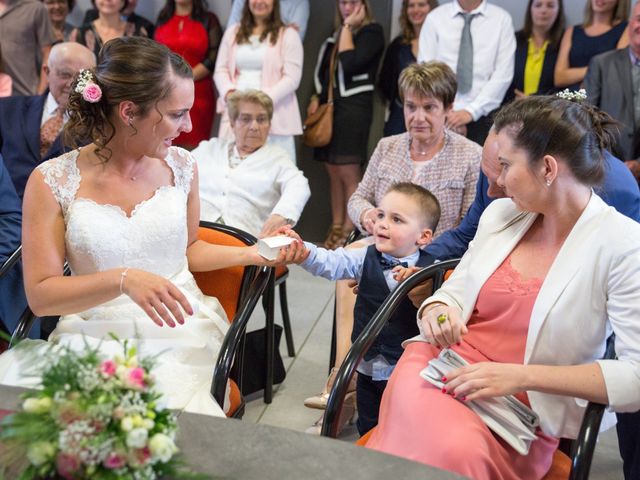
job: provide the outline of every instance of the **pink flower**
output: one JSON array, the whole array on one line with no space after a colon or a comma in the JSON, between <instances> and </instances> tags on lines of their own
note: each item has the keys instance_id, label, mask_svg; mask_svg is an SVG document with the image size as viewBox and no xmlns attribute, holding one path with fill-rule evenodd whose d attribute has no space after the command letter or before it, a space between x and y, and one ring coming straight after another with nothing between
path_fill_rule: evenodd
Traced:
<instances>
[{"instance_id":1,"label":"pink flower","mask_svg":"<svg viewBox=\"0 0 640 480\"><path fill-rule=\"evenodd\" d=\"M105 377L109 377L115 375L117 366L115 362L112 360L106 360L101 363L100 367L100 371Z\"/></svg>"},{"instance_id":2,"label":"pink flower","mask_svg":"<svg viewBox=\"0 0 640 480\"><path fill-rule=\"evenodd\" d=\"M135 468L138 467L143 467L148 464L151 460L151 453L149 447L145 446L145 447L137 449L130 450L129 455L129 465Z\"/></svg>"},{"instance_id":3,"label":"pink flower","mask_svg":"<svg viewBox=\"0 0 640 480\"><path fill-rule=\"evenodd\" d=\"M66 480L73 480L79 472L80 466L80 462L77 456L68 453L60 452L56 457L56 470L59 475Z\"/></svg>"},{"instance_id":4,"label":"pink flower","mask_svg":"<svg viewBox=\"0 0 640 480\"><path fill-rule=\"evenodd\" d=\"M130 387L136 389L144 389L145 387L144 376L145 378L145 372L143 368L139 367L136 367L129 370L126 377L125 383Z\"/></svg>"},{"instance_id":5,"label":"pink flower","mask_svg":"<svg viewBox=\"0 0 640 480\"><path fill-rule=\"evenodd\" d=\"M84 100L90 103L95 103L99 102L102 96L102 92L99 86L95 83L89 82L83 90L82 95Z\"/></svg>"},{"instance_id":6,"label":"pink flower","mask_svg":"<svg viewBox=\"0 0 640 480\"><path fill-rule=\"evenodd\" d=\"M116 469L123 468L126 464L126 458L114 452L107 457L107 458L104 462L104 466L109 469Z\"/></svg>"}]
</instances>

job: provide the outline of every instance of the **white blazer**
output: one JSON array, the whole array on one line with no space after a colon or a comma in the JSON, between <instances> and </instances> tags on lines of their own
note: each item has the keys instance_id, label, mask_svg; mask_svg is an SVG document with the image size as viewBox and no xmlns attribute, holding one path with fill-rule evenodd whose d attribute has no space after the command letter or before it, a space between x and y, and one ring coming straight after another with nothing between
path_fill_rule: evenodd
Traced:
<instances>
[{"instance_id":1,"label":"white blazer","mask_svg":"<svg viewBox=\"0 0 640 480\"><path fill-rule=\"evenodd\" d=\"M590 201L558 253L542 285L532 311L526 345L524 363L543 365L578 365L597 361L601 368L606 386L610 409L619 412L632 412L640 409L640 225L606 204L593 192ZM423 305L436 301L461 307L463 322L469 320L481 287L515 247L536 218L538 214L519 212L509 198L493 201L482 215L475 238L453 274L434 295L426 300ZM573 438L577 436L587 402L582 399L530 391L528 395L533 410L539 414L542 431L553 436ZM607 339L612 332L616 334L615 346L618 360L598 360L604 355ZM602 431L615 425L615 416L608 411L603 420Z\"/></svg>"}]
</instances>

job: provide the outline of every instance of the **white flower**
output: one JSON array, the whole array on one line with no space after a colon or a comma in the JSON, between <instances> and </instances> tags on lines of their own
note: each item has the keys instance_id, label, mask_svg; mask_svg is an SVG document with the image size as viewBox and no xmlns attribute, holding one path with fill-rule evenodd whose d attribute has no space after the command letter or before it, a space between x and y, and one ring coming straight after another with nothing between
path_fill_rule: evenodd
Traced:
<instances>
[{"instance_id":1,"label":"white flower","mask_svg":"<svg viewBox=\"0 0 640 480\"><path fill-rule=\"evenodd\" d=\"M49 442L43 441L39 441L31 444L28 448L26 456L30 463L35 466L38 467L44 464L54 457L55 453L55 446Z\"/></svg>"},{"instance_id":2,"label":"white flower","mask_svg":"<svg viewBox=\"0 0 640 480\"><path fill-rule=\"evenodd\" d=\"M120 426L122 431L128 432L132 430L133 428L133 418L129 416L122 418Z\"/></svg>"},{"instance_id":3,"label":"white flower","mask_svg":"<svg viewBox=\"0 0 640 480\"><path fill-rule=\"evenodd\" d=\"M164 463L168 462L178 450L172 439L166 435L158 432L157 434L153 435L149 441L149 448L153 459L158 460Z\"/></svg>"},{"instance_id":4,"label":"white flower","mask_svg":"<svg viewBox=\"0 0 640 480\"><path fill-rule=\"evenodd\" d=\"M51 408L52 402L49 397L45 397L41 398L28 398L24 401L22 406L24 411L28 413L34 413L38 414L47 412Z\"/></svg>"},{"instance_id":5,"label":"white flower","mask_svg":"<svg viewBox=\"0 0 640 480\"><path fill-rule=\"evenodd\" d=\"M155 426L155 422L152 420L148 418L142 420L142 427L146 429L146 430L150 430Z\"/></svg>"},{"instance_id":6,"label":"white flower","mask_svg":"<svg viewBox=\"0 0 640 480\"><path fill-rule=\"evenodd\" d=\"M148 433L146 429L142 428L136 428L132 430L127 434L126 442L127 446L131 448L143 448L146 444L148 437Z\"/></svg>"}]
</instances>

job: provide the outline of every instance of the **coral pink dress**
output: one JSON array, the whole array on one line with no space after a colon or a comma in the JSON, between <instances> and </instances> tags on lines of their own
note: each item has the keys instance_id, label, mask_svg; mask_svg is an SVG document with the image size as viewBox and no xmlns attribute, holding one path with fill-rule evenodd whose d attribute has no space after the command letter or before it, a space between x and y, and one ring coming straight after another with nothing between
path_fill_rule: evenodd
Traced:
<instances>
[{"instance_id":1,"label":"coral pink dress","mask_svg":"<svg viewBox=\"0 0 640 480\"><path fill-rule=\"evenodd\" d=\"M559 441L537 430L538 439L532 443L528 455L524 457L490 431L477 414L449 394L445 394L419 376L419 372L426 367L428 362L439 354L439 348L423 342L415 342L408 345L390 379L382 400L378 426L367 443L367 447L424 463L479 480L510 480L541 479L549 469ZM523 363L530 316L542 282L538 279L522 279L507 258L482 287L467 327L469 331L461 343L451 347L469 362L491 361L505 363ZM518 394L518 398L528 404L527 394Z\"/></svg>"}]
</instances>

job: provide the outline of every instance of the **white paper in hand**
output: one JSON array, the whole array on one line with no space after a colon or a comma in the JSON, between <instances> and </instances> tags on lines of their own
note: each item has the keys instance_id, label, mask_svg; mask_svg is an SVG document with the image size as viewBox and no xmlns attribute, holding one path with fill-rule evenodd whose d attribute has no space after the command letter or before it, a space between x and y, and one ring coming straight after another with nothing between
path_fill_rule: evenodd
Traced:
<instances>
[{"instance_id":1,"label":"white paper in hand","mask_svg":"<svg viewBox=\"0 0 640 480\"><path fill-rule=\"evenodd\" d=\"M286 236L275 236L263 238L258 240L258 253L263 257L268 260L274 260L276 259L281 248L290 245L294 240L294 238Z\"/></svg>"}]
</instances>

